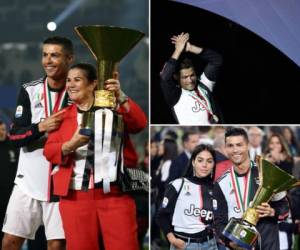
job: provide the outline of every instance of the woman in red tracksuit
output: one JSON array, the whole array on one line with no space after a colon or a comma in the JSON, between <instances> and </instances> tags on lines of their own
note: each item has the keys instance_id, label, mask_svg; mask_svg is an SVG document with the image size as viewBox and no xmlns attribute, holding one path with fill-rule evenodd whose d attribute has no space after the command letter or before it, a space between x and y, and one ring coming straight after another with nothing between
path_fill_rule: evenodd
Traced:
<instances>
[{"instance_id":1,"label":"woman in red tracksuit","mask_svg":"<svg viewBox=\"0 0 300 250\"><path fill-rule=\"evenodd\" d=\"M135 167L137 160L137 156L127 133L137 133L146 127L147 121L145 115L138 105L129 98L121 91L117 73L114 74L115 79L110 79L105 82L105 89L114 92L118 102L117 113L122 115L126 134L122 137L123 145L123 150L113 150L113 141L108 150L104 155L105 145L111 140L106 138L115 136L118 132L114 124L105 128L108 133L103 135L101 153L99 149L99 141L96 141L97 134L106 132L101 129L91 137L79 134L79 132L83 111L88 111L93 108L94 98L94 91L96 84L96 72L93 66L86 64L73 65L68 74L66 87L70 98L74 103L65 110L63 122L58 130L50 134L44 149L44 153L47 159L56 166L52 172L55 194L60 196L60 210L66 237L68 250L100 250L102 242L106 250L114 250L121 249L134 250L138 249L136 216L134 200L128 195L122 193L116 183L111 177L116 175L113 166L119 169L122 164L123 157L125 167ZM106 119L101 120L105 127L113 112L103 108ZM107 176L103 176L105 165L109 169ZM110 178L108 182L106 178Z\"/></svg>"}]
</instances>

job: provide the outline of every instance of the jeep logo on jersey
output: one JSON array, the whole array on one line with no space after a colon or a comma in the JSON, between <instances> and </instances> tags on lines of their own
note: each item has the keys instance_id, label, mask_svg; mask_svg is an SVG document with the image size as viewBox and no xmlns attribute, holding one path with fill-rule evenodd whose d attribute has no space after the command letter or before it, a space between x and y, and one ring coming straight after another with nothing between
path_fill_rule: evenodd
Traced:
<instances>
[{"instance_id":1,"label":"jeep logo on jersey","mask_svg":"<svg viewBox=\"0 0 300 250\"><path fill-rule=\"evenodd\" d=\"M190 216L194 216L204 218L206 221L211 220L212 220L213 215L212 211L208 211L204 209L196 208L194 204L191 204L189 210L187 209L184 210L184 214Z\"/></svg>"}]
</instances>

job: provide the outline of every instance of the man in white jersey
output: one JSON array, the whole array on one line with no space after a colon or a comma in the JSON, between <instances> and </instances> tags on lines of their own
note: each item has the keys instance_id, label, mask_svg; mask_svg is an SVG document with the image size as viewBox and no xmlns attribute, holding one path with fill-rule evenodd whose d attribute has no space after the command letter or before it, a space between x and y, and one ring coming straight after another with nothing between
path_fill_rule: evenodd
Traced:
<instances>
[{"instance_id":1,"label":"man in white jersey","mask_svg":"<svg viewBox=\"0 0 300 250\"><path fill-rule=\"evenodd\" d=\"M179 35L171 38L173 44L175 44L175 49L170 59L165 64L163 69L160 74L162 91L167 103L171 108L174 116L177 122L182 125L205 125L213 123L221 123L221 116L212 97L212 93L222 62L222 58L219 54L212 50L207 48L203 48L193 45L189 41L189 33L182 33ZM191 60L187 58L180 60L180 57L184 52L188 52L196 55L200 59L207 62L207 64L199 80L197 78L194 66Z\"/></svg>"},{"instance_id":2,"label":"man in white jersey","mask_svg":"<svg viewBox=\"0 0 300 250\"><path fill-rule=\"evenodd\" d=\"M250 160L248 151L249 149L249 142L247 132L242 128L230 128L225 135L225 147L228 157L232 163L232 167L223 174L217 181L214 187L214 197L217 201L214 212L216 232L225 245L235 250L237 247L234 243L225 238L222 234L222 232L231 217L240 218L247 209L255 194L259 186L258 169L254 162ZM281 193L280 195L274 196L269 203L263 203L255 208L260 218L256 227L260 234L261 240L255 249L268 250L266 249L279 250L278 227L278 220L281 220L288 216L289 208L285 193Z\"/></svg>"},{"instance_id":3,"label":"man in white jersey","mask_svg":"<svg viewBox=\"0 0 300 250\"><path fill-rule=\"evenodd\" d=\"M20 250L25 239L34 239L36 231L40 225L44 225L47 240L48 250L60 250L65 248L64 233L58 207L58 199L52 195L51 176L52 167L43 155L43 150L44 144L47 138L47 133L57 129L60 125L62 111L58 111L68 105L68 97L65 90L66 77L69 67L73 60L73 47L72 43L69 39L62 37L52 37L47 39L43 42L42 55L42 64L46 74L43 78L22 85L18 98L16 111L12 127L10 133L10 139L15 146L20 147L20 154L14 189L11 195L6 214L6 218L2 230L5 234L2 243L2 250Z\"/></svg>"}]
</instances>

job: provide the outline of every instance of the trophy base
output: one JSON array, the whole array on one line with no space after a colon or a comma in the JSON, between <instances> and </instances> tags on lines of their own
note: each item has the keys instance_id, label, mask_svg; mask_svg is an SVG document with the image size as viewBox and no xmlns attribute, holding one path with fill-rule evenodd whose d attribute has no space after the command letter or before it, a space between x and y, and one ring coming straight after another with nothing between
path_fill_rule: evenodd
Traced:
<instances>
[{"instance_id":1,"label":"trophy base","mask_svg":"<svg viewBox=\"0 0 300 250\"><path fill-rule=\"evenodd\" d=\"M223 231L222 234L240 247L251 250L254 246L259 234L256 228L252 225L243 220L234 218L231 218L229 222Z\"/></svg>"}]
</instances>

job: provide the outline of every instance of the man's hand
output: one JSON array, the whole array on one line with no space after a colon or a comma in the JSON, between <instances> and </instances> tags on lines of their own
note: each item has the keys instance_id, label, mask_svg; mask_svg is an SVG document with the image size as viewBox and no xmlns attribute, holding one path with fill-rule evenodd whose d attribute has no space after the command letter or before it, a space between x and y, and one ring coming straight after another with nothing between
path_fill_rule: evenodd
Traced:
<instances>
[{"instance_id":1,"label":"man's hand","mask_svg":"<svg viewBox=\"0 0 300 250\"><path fill-rule=\"evenodd\" d=\"M187 41L188 43L189 38L189 34L187 33L181 33L181 34L177 36L173 36L171 39L172 44L175 44L175 50L172 56L172 58L176 59L177 60L185 48Z\"/></svg>"},{"instance_id":2,"label":"man's hand","mask_svg":"<svg viewBox=\"0 0 300 250\"><path fill-rule=\"evenodd\" d=\"M55 130L58 129L63 119L63 114L65 111L66 110L62 110L55 113L53 114L44 120L42 121L38 124L39 132L50 132Z\"/></svg>"},{"instance_id":3,"label":"man's hand","mask_svg":"<svg viewBox=\"0 0 300 250\"><path fill-rule=\"evenodd\" d=\"M276 216L275 215L275 210L271 207L270 206L268 203L262 203L262 204L256 207L256 210L259 216L259 218L270 217Z\"/></svg>"}]
</instances>

